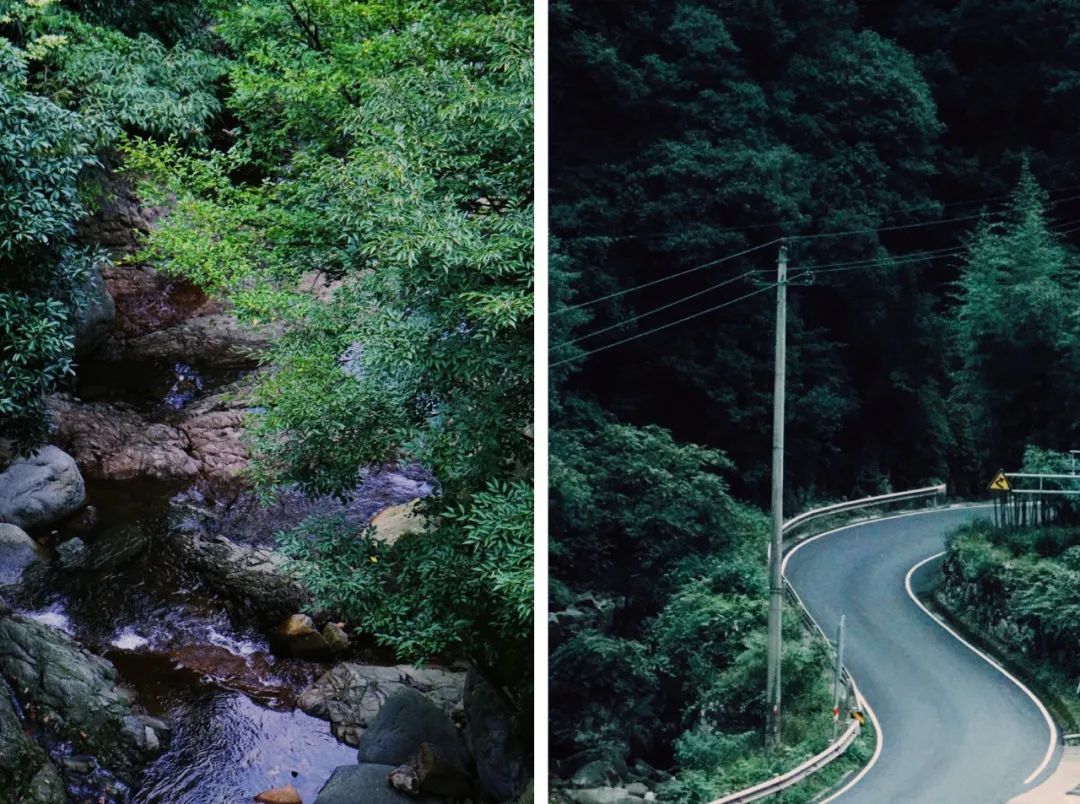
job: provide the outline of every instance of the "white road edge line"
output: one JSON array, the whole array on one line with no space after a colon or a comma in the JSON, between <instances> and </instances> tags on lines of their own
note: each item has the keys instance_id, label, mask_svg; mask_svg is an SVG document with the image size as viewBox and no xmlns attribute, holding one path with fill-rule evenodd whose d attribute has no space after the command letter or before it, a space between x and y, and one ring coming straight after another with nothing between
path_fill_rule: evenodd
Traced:
<instances>
[{"instance_id":1,"label":"white road edge line","mask_svg":"<svg viewBox=\"0 0 1080 804\"><path fill-rule=\"evenodd\" d=\"M826 536L847 530L879 522L964 508L976 508L991 507L987 504L954 506L902 513L894 515L864 520L836 528L811 537L795 545L784 557L781 567L782 574L786 573L787 564L791 557L803 547ZM858 783L874 766L879 759L884 746L884 734L879 721L872 707L858 689L854 677L851 677L857 700L870 716L875 728L876 744L872 757L856 776L841 788L818 804L828 804L841 796Z\"/></svg>"},{"instance_id":2,"label":"white road edge line","mask_svg":"<svg viewBox=\"0 0 1080 804\"><path fill-rule=\"evenodd\" d=\"M985 661L1001 673L1027 695L1040 711L1048 726L1050 733L1049 745L1043 760L1025 780L1023 784L1028 785L1047 767L1052 758L1057 745L1058 733L1056 725L1047 709L1037 697L1020 681L995 660L962 637L952 628L934 616L930 610L917 598L912 589L911 580L915 572L924 565L946 554L946 551L940 551L918 562L909 570L905 578L905 588L908 595L917 606L934 622Z\"/></svg>"}]
</instances>

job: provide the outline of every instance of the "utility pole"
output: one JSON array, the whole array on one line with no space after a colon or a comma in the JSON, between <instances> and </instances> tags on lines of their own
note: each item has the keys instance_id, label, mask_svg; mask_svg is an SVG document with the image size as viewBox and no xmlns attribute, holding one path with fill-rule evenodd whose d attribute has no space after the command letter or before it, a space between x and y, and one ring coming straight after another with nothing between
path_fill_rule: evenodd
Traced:
<instances>
[{"instance_id":1,"label":"utility pole","mask_svg":"<svg viewBox=\"0 0 1080 804\"><path fill-rule=\"evenodd\" d=\"M779 250L777 268L777 302L774 383L774 401L771 504L772 512L772 530L769 554L770 593L769 604L767 656L767 720L766 747L776 747L780 741L782 607L784 594L782 568L783 484L785 405L787 263L787 243L782 243Z\"/></svg>"},{"instance_id":2,"label":"utility pole","mask_svg":"<svg viewBox=\"0 0 1080 804\"><path fill-rule=\"evenodd\" d=\"M841 615L837 631L835 679L834 686L834 700L833 713L834 719L833 740L836 740L839 727L840 701L840 694L842 682L843 670L844 636L844 631L846 615Z\"/></svg>"}]
</instances>

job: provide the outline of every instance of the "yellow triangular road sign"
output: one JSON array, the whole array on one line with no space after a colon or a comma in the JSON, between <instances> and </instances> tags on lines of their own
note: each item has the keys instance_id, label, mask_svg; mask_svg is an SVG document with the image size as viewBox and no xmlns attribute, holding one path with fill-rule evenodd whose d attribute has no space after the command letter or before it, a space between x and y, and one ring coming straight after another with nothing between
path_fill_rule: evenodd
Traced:
<instances>
[{"instance_id":1,"label":"yellow triangular road sign","mask_svg":"<svg viewBox=\"0 0 1080 804\"><path fill-rule=\"evenodd\" d=\"M999 470L999 471L990 483L988 489L991 491L1010 491L1011 487L1007 479L1003 470Z\"/></svg>"}]
</instances>

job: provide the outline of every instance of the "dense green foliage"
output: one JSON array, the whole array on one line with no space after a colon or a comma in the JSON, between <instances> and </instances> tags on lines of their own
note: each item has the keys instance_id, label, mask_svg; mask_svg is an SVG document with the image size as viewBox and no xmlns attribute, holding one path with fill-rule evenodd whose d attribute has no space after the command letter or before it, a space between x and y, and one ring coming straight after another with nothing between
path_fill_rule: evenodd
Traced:
<instances>
[{"instance_id":1,"label":"dense green foliage","mask_svg":"<svg viewBox=\"0 0 1080 804\"><path fill-rule=\"evenodd\" d=\"M620 425L583 403L573 403L585 425L552 433L552 574L559 579L588 577L588 584L552 583L551 701L553 754L562 757L599 748L610 756L636 756L654 763L669 763L674 755L683 771L678 790L668 793L689 801L712 797L821 750L830 720L829 651L791 612L785 624L784 695L791 714L784 724L786 749L763 759L762 750L767 582L763 552L766 518L732 499L724 475L732 466L720 452L677 442L663 428Z\"/></svg>"},{"instance_id":2,"label":"dense green foliage","mask_svg":"<svg viewBox=\"0 0 1080 804\"><path fill-rule=\"evenodd\" d=\"M604 744L623 756L671 760L702 800L750 748L728 735L760 726L760 666L717 707L701 692L730 677L761 633L762 587L747 582L755 574L691 570L705 543L714 567L760 567L763 535L745 532L732 507L768 504L774 325L773 278L780 239L786 238L793 284L789 287L785 507L789 515L822 498L851 497L943 481L963 496L980 492L997 468L1018 469L1026 444L1061 450L1076 446L1075 396L1080 390L1075 251L1069 240L1076 227L1080 16L1056 2L803 2L640 0L625 3L561 0L552 4L551 274L553 608L560 623L592 598L614 600L614 617L588 620L588 638L566 641L610 668L588 711L620 725L576 731L580 712L555 710L552 747L571 769L586 746ZM579 694L581 663L553 667L552 700ZM723 486L728 506L704 490L702 475ZM656 664L640 657L673 664L663 685ZM699 621L728 636L713 644ZM698 463L668 462L683 449ZM647 481L623 490L640 471ZM651 734L653 743L621 736Z\"/></svg>"},{"instance_id":3,"label":"dense green foliage","mask_svg":"<svg viewBox=\"0 0 1080 804\"><path fill-rule=\"evenodd\" d=\"M71 371L81 283L103 256L77 249L78 224L100 198L94 172L123 168L146 200L170 210L138 256L162 272L194 282L254 325L274 324L282 333L266 356L250 425L255 481L266 491L291 483L313 492L346 494L358 484L362 466L419 461L438 477L438 493L424 504L432 532L390 548L332 522L313 522L285 539L317 597L408 659L465 655L523 706L529 683L532 622L532 6L508 0L448 0L436 3L288 0L137 2L0 0L0 431L28 450L43 442L48 428L42 398Z\"/></svg>"},{"instance_id":4,"label":"dense green foliage","mask_svg":"<svg viewBox=\"0 0 1080 804\"><path fill-rule=\"evenodd\" d=\"M1051 527L1020 529L1002 529L983 522L960 530L949 537L946 564L946 597L1011 650L1035 659L1047 660L1073 675L1080 670L1076 647L1080 644L1080 531L1073 527Z\"/></svg>"},{"instance_id":5,"label":"dense green foliage","mask_svg":"<svg viewBox=\"0 0 1080 804\"><path fill-rule=\"evenodd\" d=\"M21 450L33 449L46 437L47 425L42 397L71 371L77 317L88 272L97 270L104 256L76 245L77 225L96 197L91 172L109 158L117 138L126 130L165 136L198 138L218 107L213 85L221 71L216 56L166 46L144 34L133 38L114 30L95 26L54 2L6 0L0 4L0 432Z\"/></svg>"},{"instance_id":6,"label":"dense green foliage","mask_svg":"<svg viewBox=\"0 0 1080 804\"><path fill-rule=\"evenodd\" d=\"M126 144L127 167L146 197L170 203L171 213L150 236L142 257L230 302L252 324L280 323L285 330L266 356L251 427L255 479L264 489L291 482L313 492L345 493L357 485L360 466L403 460L421 462L437 475L441 493L424 503L435 529L423 539L380 550L334 523L314 523L287 541L322 603L347 611L407 659L462 651L501 683L521 682L531 637L532 413L532 45L529 7L520 3L455 1L429 4L255 1L213 4L215 30L230 53L226 110L235 120L228 149L133 138Z\"/></svg>"}]
</instances>

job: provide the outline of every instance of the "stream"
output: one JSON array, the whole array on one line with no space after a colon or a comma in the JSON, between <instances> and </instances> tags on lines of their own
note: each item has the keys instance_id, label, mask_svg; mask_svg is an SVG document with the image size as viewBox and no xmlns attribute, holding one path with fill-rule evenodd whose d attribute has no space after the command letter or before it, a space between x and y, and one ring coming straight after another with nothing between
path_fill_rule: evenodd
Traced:
<instances>
[{"instance_id":1,"label":"stream","mask_svg":"<svg viewBox=\"0 0 1080 804\"><path fill-rule=\"evenodd\" d=\"M93 548L94 567L60 571L55 559L11 600L20 612L65 631L93 651L110 659L149 713L166 720L174 727L170 745L146 770L134 790L89 779L87 789L69 789L70 800L149 804L230 804L249 800L261 791L291 782L309 803L337 766L356 763L356 749L335 740L327 723L295 709L296 695L332 665L274 656L264 631L160 545L166 537L170 500L194 499L207 508L221 507L220 528L238 540L271 544L274 531L301 521L312 510L337 507L361 522L384 508L432 492L432 482L419 468L411 468L369 472L346 507L333 500L307 501L299 493L285 493L268 511L242 495L215 502L197 483L147 479L87 481L87 502L97 510L92 522L83 517L33 533L50 551L61 541L76 534ZM81 400L127 404L154 421L167 421L187 406L243 375L236 369L213 371L182 363L90 362L81 366L71 391ZM394 663L373 648L358 659L378 664ZM55 754L63 754L64 746L51 746Z\"/></svg>"}]
</instances>

